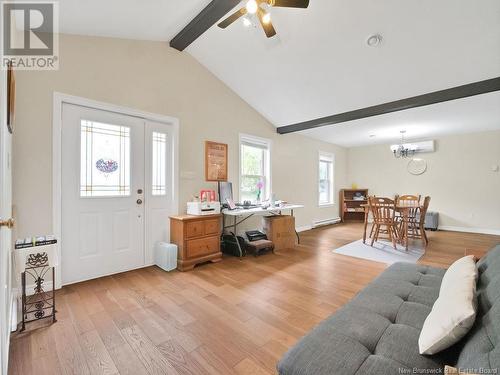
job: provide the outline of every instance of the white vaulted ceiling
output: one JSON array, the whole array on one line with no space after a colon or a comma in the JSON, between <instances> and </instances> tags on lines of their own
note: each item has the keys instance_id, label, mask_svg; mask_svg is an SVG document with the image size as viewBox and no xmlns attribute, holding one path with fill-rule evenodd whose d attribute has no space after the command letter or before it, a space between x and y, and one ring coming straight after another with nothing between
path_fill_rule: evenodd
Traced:
<instances>
[{"instance_id":1,"label":"white vaulted ceiling","mask_svg":"<svg viewBox=\"0 0 500 375\"><path fill-rule=\"evenodd\" d=\"M272 20L279 36L268 40L260 27L245 28L240 20L223 31L214 25L186 50L273 124L278 127L500 76L500 0L311 0L307 10L280 8L272 9ZM106 0L60 0L61 33L67 33L168 41L208 4L210 0ZM344 129L341 133L328 132L328 128L310 131L307 135L342 144L337 136L345 137L345 144L353 144L358 130L372 122L376 128L398 128L399 114L388 117L373 118L338 127ZM461 108L442 104L421 113L435 114L436 122L452 124L458 118L452 112ZM500 107L500 96L478 96L468 107L471 112ZM477 121L499 124L498 111L491 110L462 123L463 127L478 125ZM374 33L382 34L383 40L379 47L368 47L365 40ZM418 137L433 136L431 132Z\"/></svg>"},{"instance_id":2,"label":"white vaulted ceiling","mask_svg":"<svg viewBox=\"0 0 500 375\"><path fill-rule=\"evenodd\" d=\"M500 0L353 0L311 0L308 10L284 9L273 9L272 17L279 39L267 41L261 29L249 30L237 23L224 30L213 27L187 49L190 53L276 126L280 126L326 116L495 77L500 76ZM367 37L378 32L383 36L382 44L376 48L366 46Z\"/></svg>"},{"instance_id":3,"label":"white vaulted ceiling","mask_svg":"<svg viewBox=\"0 0 500 375\"><path fill-rule=\"evenodd\" d=\"M193 18L208 4L211 0L62 0L58 2L60 15L59 20L61 33L96 36L114 37L118 38L160 41L169 41Z\"/></svg>"}]
</instances>

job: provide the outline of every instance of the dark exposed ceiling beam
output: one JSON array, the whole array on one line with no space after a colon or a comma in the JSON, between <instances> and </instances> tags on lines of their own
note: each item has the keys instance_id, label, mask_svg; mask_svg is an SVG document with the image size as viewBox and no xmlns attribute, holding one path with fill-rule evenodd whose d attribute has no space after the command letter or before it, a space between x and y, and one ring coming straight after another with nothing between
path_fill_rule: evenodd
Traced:
<instances>
[{"instance_id":1,"label":"dark exposed ceiling beam","mask_svg":"<svg viewBox=\"0 0 500 375\"><path fill-rule=\"evenodd\" d=\"M180 51L182 51L206 31L212 26L221 18L237 5L239 4L241 0L213 0L181 31L170 41L170 46Z\"/></svg>"},{"instance_id":2,"label":"dark exposed ceiling beam","mask_svg":"<svg viewBox=\"0 0 500 375\"><path fill-rule=\"evenodd\" d=\"M416 96L391 102L324 117L276 128L279 134L284 134L326 126L365 118L389 113L438 103L487 93L496 91L500 91L500 77L495 78L468 84L452 88Z\"/></svg>"}]
</instances>

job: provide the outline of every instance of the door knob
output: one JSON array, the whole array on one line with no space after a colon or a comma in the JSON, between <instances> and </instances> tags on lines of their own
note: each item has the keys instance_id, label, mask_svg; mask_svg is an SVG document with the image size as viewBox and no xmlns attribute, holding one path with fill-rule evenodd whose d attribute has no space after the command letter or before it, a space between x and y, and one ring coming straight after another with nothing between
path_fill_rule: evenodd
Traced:
<instances>
[{"instance_id":1,"label":"door knob","mask_svg":"<svg viewBox=\"0 0 500 375\"><path fill-rule=\"evenodd\" d=\"M0 220L0 227L2 227L4 226L10 229L12 229L14 226L15 222L13 218L9 218L8 220Z\"/></svg>"},{"instance_id":2,"label":"door knob","mask_svg":"<svg viewBox=\"0 0 500 375\"><path fill-rule=\"evenodd\" d=\"M137 199L136 203L139 205L143 203L142 199Z\"/></svg>"}]
</instances>

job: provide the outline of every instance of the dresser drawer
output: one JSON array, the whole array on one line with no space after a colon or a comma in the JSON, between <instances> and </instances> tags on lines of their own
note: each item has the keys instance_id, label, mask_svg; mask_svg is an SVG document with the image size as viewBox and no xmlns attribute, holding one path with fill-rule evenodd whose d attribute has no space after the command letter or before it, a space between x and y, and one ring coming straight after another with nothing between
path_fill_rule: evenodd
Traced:
<instances>
[{"instance_id":1,"label":"dresser drawer","mask_svg":"<svg viewBox=\"0 0 500 375\"><path fill-rule=\"evenodd\" d=\"M185 227L186 233L186 238L190 238L199 237L204 235L204 222L202 221L191 221L186 224L186 229Z\"/></svg>"},{"instance_id":2,"label":"dresser drawer","mask_svg":"<svg viewBox=\"0 0 500 375\"><path fill-rule=\"evenodd\" d=\"M209 237L197 239L190 240L186 241L186 256L189 258L197 257L206 255L216 253L220 251L219 246L219 239L218 235L213 237Z\"/></svg>"},{"instance_id":3,"label":"dresser drawer","mask_svg":"<svg viewBox=\"0 0 500 375\"><path fill-rule=\"evenodd\" d=\"M216 235L220 234L220 220L216 219L214 220L206 220L205 223L205 235Z\"/></svg>"}]
</instances>

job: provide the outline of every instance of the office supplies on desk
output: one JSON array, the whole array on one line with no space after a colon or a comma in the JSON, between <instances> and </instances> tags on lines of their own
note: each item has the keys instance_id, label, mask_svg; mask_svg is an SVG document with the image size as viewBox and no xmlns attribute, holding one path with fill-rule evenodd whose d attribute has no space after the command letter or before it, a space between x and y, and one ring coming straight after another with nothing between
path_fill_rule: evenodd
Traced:
<instances>
[{"instance_id":1,"label":"office supplies on desk","mask_svg":"<svg viewBox=\"0 0 500 375\"><path fill-rule=\"evenodd\" d=\"M267 236L266 234L261 232L262 231L255 230L251 230L253 231L246 231L245 233L249 241L251 242L259 240L267 240Z\"/></svg>"},{"instance_id":2,"label":"office supplies on desk","mask_svg":"<svg viewBox=\"0 0 500 375\"><path fill-rule=\"evenodd\" d=\"M218 186L219 190L219 200L225 209L226 206L227 208L228 202L227 204L228 199L234 202L232 190L232 183L230 182L220 182Z\"/></svg>"},{"instance_id":3,"label":"office supplies on desk","mask_svg":"<svg viewBox=\"0 0 500 375\"><path fill-rule=\"evenodd\" d=\"M251 201L247 200L242 203L236 203L236 206L244 209L257 208L262 206L256 204L252 204Z\"/></svg>"},{"instance_id":4,"label":"office supplies on desk","mask_svg":"<svg viewBox=\"0 0 500 375\"><path fill-rule=\"evenodd\" d=\"M200 201L204 202L202 201L212 202L216 201L216 194L214 190L206 189L200 191Z\"/></svg>"},{"instance_id":5,"label":"office supplies on desk","mask_svg":"<svg viewBox=\"0 0 500 375\"><path fill-rule=\"evenodd\" d=\"M227 206L228 209L233 210L237 208L236 204L234 202L231 198L226 198Z\"/></svg>"}]
</instances>

